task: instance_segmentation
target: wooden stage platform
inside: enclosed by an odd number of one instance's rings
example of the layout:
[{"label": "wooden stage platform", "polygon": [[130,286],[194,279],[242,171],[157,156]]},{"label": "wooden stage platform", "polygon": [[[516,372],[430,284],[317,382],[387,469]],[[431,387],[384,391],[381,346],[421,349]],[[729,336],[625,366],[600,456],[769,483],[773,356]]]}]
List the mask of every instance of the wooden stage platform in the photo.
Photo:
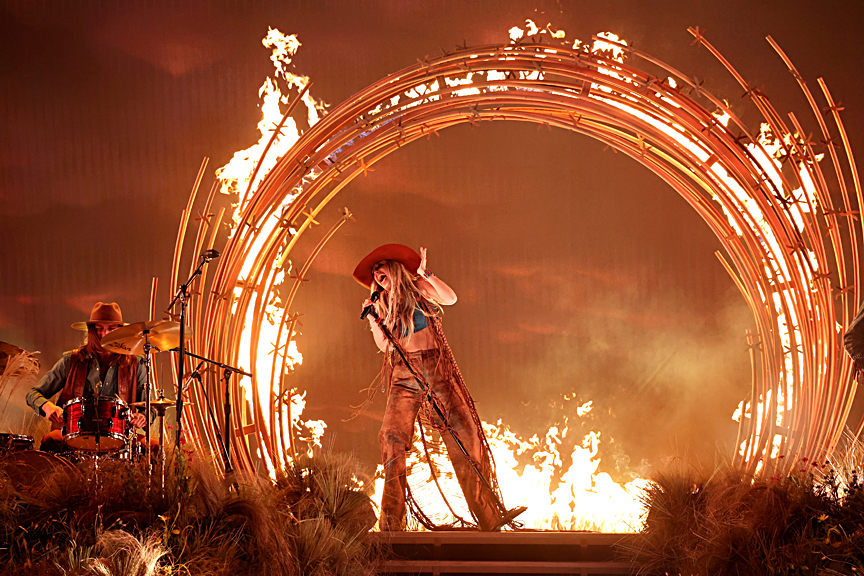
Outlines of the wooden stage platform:
[{"label": "wooden stage platform", "polygon": [[632,534],[613,534],[582,532],[555,532],[525,531],[490,533],[467,531],[443,531],[439,532],[399,532],[382,535],[392,550],[392,556],[382,564],[381,573],[392,576],[483,575],[515,574],[528,575],[630,576],[636,573],[636,568],[628,561],[624,560],[616,545],[634,541],[639,536]]}]

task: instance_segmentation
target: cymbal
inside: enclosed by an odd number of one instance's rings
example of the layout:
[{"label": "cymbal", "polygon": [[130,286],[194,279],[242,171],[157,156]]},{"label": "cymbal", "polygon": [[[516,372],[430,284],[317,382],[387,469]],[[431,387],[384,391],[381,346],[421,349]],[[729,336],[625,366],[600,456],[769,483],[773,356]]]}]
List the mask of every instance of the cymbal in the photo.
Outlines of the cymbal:
[{"label": "cymbal", "polygon": [[[171,321],[149,321],[131,324],[120,327],[106,334],[101,341],[101,346],[110,352],[127,355],[140,355],[144,354],[145,337],[143,332],[149,331],[148,335],[149,344],[157,351],[163,351],[170,350],[180,345],[179,329],[180,323]],[[192,335],[191,327],[186,326],[183,339],[188,340]]]},{"label": "cymbal", "polygon": [[[158,400],[151,400],[150,405],[155,408],[162,407],[160,406],[170,407],[176,405],[176,401],[168,399],[163,398]],[[146,402],[142,401],[129,404],[129,406],[134,407],[146,407]],[[189,402],[184,402],[184,406],[193,405]]]}]

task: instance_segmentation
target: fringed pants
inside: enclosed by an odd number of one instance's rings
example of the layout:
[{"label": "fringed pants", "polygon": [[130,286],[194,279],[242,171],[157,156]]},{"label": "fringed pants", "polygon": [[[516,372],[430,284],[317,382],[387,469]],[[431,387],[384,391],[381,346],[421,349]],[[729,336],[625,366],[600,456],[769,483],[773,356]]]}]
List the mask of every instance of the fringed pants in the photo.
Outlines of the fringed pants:
[{"label": "fringed pants", "polygon": [[[385,483],[383,491],[380,524],[381,530],[403,530],[405,525],[407,480],[406,471],[406,456],[411,447],[415,422],[425,394],[400,358],[394,367],[382,427],[379,434],[385,471]],[[407,356],[415,370],[424,377],[441,403],[441,409],[471,458],[488,482],[490,474],[487,454],[470,407],[455,384],[447,378],[444,360],[439,366],[439,350],[425,350],[411,353]],[[481,530],[491,530],[496,527],[501,517],[494,495],[481,481],[449,432],[442,428],[440,418],[434,415],[435,425],[439,428],[467,504],[477,520]]]}]

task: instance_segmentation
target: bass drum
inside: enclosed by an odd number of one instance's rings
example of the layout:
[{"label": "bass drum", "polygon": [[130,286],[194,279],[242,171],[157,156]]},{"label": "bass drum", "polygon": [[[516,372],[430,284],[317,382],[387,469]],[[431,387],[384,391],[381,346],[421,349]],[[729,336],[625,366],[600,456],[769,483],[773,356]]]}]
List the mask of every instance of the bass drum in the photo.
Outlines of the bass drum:
[{"label": "bass drum", "polygon": [[35,493],[46,484],[53,477],[58,474],[71,475],[80,473],[68,460],[50,453],[33,450],[26,450],[17,452],[10,452],[0,456],[0,474],[5,474],[15,488],[22,492]]}]

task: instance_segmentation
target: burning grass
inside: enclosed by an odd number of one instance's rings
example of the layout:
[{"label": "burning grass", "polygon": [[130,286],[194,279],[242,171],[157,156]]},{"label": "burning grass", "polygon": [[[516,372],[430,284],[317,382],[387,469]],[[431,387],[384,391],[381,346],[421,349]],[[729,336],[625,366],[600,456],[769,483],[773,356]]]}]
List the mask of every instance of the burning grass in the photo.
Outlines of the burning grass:
[{"label": "burning grass", "polygon": [[46,474],[43,481],[28,486],[16,485],[13,473],[0,475],[0,574],[83,575],[119,576],[264,574],[271,575],[372,575],[381,553],[369,529],[375,524],[375,513],[369,495],[372,485],[352,458],[325,453],[278,472],[275,479],[238,475],[221,478],[206,464],[183,457],[170,460],[163,490],[158,469],[148,485],[145,464],[116,461],[84,461],[75,467]]},{"label": "burning grass", "polygon": [[823,463],[813,463],[803,459],[792,474],[754,479],[728,467],[706,474],[684,466],[673,467],[655,475],[643,494],[646,516],[640,544],[624,551],[641,567],[639,573],[649,575],[829,575],[864,574],[864,443],[851,439],[843,457]]}]

